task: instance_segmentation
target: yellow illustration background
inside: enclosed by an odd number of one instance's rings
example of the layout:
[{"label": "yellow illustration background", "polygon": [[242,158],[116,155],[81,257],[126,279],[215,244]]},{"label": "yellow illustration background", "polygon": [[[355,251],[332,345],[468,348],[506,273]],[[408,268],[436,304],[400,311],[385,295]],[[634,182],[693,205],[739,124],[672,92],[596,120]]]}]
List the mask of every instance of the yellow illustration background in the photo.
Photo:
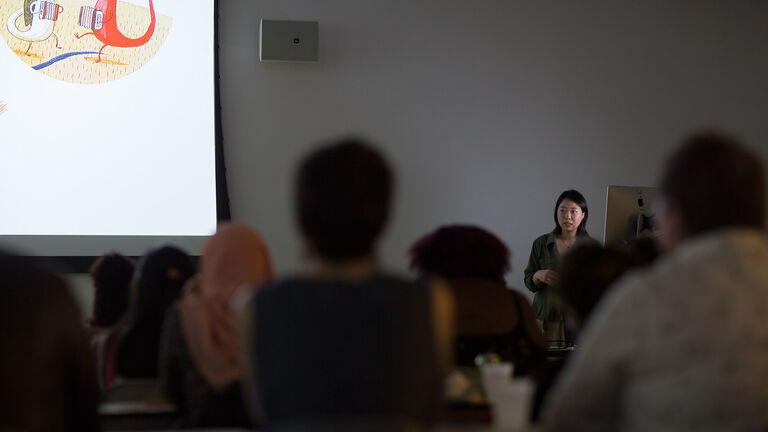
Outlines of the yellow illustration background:
[{"label": "yellow illustration background", "polygon": [[[143,46],[131,48],[122,48],[107,46],[102,53],[101,62],[96,64],[97,54],[91,54],[75,56],[65,59],[38,71],[61,81],[84,84],[106,83],[128,75],[139,69],[157,54],[166,39],[172,24],[172,18],[166,15],[156,14],[156,27],[150,40]],[[64,8],[56,22],[54,33],[58,36],[61,49],[56,48],[56,43],[53,36],[42,42],[33,42],[28,54],[24,54],[30,43],[13,37],[7,30],[6,23],[12,13],[23,7],[23,0],[0,0],[0,34],[20,59],[32,67],[59,55],[70,52],[89,51],[98,52],[104,44],[91,34],[76,40],[75,32],[81,35],[91,30],[79,25],[79,12],[81,6],[94,6],[96,0],[60,0],[56,2]],[[139,6],[117,1],[117,20],[120,31],[128,38],[138,38],[146,32],[151,20],[148,6]],[[25,30],[23,16],[15,23],[20,30]]]}]

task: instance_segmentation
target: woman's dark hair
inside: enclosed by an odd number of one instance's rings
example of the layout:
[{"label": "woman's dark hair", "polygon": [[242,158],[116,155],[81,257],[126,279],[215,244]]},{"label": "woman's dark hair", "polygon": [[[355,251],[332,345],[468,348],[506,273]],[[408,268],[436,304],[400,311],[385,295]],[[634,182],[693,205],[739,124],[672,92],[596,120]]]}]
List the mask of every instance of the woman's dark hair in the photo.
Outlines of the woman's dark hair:
[{"label": "woman's dark hair", "polygon": [[392,184],[392,175],[384,158],[363,140],[349,138],[337,141],[310,154],[299,166],[296,185],[295,205],[299,227],[315,252],[321,258],[332,261],[339,261],[366,256],[372,253],[374,242],[382,230],[388,215]]},{"label": "woman's dark hair", "polygon": [[163,246],[147,252],[139,261],[134,276],[133,298],[122,329],[118,346],[117,365],[118,374],[125,377],[156,377],[159,352],[159,338],[165,314],[169,307],[180,295],[184,284],[195,273],[195,266],[191,259],[184,251],[172,246]]},{"label": "woman's dark hair", "polygon": [[29,260],[0,253],[0,350],[3,354],[0,358],[0,431],[99,431],[97,408],[99,396],[92,356],[88,349],[88,341],[81,322],[80,312],[64,282],[59,278],[34,266]]},{"label": "woman's dark hair", "polygon": [[603,295],[615,281],[634,265],[629,255],[616,249],[607,248],[594,244],[583,244],[578,246],[564,256],[560,268],[560,282],[555,289],[557,297],[574,311],[576,321],[581,325],[585,322]]},{"label": "woman's dark hair", "polygon": [[129,298],[129,291],[135,265],[133,260],[117,252],[111,252],[98,258],[91,266],[90,273],[95,289],[95,295],[91,325],[98,327],[110,327],[114,325],[122,318],[126,311]]},{"label": "woman's dark hair", "polygon": [[680,211],[683,221],[685,236],[689,237],[722,227],[747,227],[764,229],[766,212],[766,180],[763,165],[759,157],[739,142],[736,138],[716,132],[703,132],[692,135],[684,141],[681,147],[668,159],[661,182],[661,190],[663,197]]},{"label": "woman's dark hair", "polygon": [[588,208],[586,199],[581,193],[572,189],[571,190],[567,190],[561,193],[556,202],[554,210],[554,214],[555,228],[554,232],[558,235],[562,233],[562,229],[558,221],[558,209],[560,205],[565,199],[569,199],[579,206],[584,214],[584,216],[580,224],[577,229],[577,235],[581,236],[584,235],[588,235],[586,227],[588,219]]},{"label": "woman's dark hair", "polygon": [[432,274],[447,278],[476,278],[497,281],[504,281],[504,276],[510,269],[510,252],[506,245],[497,237],[483,228],[467,225],[452,225],[439,228],[435,231],[422,237],[411,247],[409,252],[411,257],[410,268],[423,275]]}]

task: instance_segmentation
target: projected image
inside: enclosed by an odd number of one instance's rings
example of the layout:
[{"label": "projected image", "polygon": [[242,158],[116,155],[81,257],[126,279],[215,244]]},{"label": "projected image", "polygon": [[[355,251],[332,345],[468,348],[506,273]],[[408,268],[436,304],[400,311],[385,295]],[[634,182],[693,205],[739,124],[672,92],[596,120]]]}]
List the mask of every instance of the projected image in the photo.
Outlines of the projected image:
[{"label": "projected image", "polygon": [[156,13],[153,0],[49,0],[0,0],[0,18],[7,18],[6,26],[0,27],[0,33],[17,56],[34,70],[61,81],[82,84],[106,83],[129,75],[142,67],[159,52],[170,31],[173,20],[170,16]]},{"label": "projected image", "polygon": [[0,174],[0,245],[38,256],[98,255],[113,247],[135,255],[162,242],[173,242],[195,253],[206,237],[215,231],[217,218],[216,183],[216,153],[215,0],[0,0],[0,161],[4,162]]}]

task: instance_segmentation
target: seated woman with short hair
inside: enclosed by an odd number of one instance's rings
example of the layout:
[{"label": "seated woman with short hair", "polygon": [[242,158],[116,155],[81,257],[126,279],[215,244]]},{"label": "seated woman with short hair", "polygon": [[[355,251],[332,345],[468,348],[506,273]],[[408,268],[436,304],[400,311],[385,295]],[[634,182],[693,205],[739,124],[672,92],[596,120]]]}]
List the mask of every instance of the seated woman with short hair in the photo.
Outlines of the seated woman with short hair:
[{"label": "seated woman with short hair", "polygon": [[510,269],[508,248],[503,242],[491,233],[479,227],[467,225],[452,225],[442,227],[418,240],[410,249],[411,260],[410,267],[423,276],[438,276],[446,279],[455,298],[456,307],[455,324],[456,340],[455,349],[456,361],[459,366],[474,366],[476,356],[492,352],[497,354],[504,360],[514,363],[514,374],[518,376],[533,374],[541,363],[546,345],[542,334],[537,325],[532,307],[523,295],[506,286],[504,276]]},{"label": "seated woman with short hair", "polygon": [[250,364],[256,396],[266,430],[418,430],[434,421],[441,402],[443,378],[450,364],[451,297],[445,286],[417,283],[384,273],[379,269],[374,253],[374,244],[385,223],[389,208],[391,177],[389,167],[378,153],[359,140],[345,140],[313,152],[299,167],[296,198],[297,219],[306,248],[307,260],[304,274],[267,285],[258,291],[248,309]]}]

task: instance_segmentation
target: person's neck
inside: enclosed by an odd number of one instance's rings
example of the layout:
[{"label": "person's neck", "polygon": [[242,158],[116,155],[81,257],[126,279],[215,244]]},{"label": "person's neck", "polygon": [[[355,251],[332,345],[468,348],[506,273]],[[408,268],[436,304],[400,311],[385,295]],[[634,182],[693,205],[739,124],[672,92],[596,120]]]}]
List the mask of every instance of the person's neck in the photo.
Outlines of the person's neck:
[{"label": "person's neck", "polygon": [[349,259],[341,261],[331,261],[316,257],[311,257],[307,258],[305,270],[306,275],[313,278],[323,279],[344,280],[360,280],[367,277],[376,271],[377,267],[377,261],[375,257],[371,255],[362,257]]},{"label": "person's neck", "polygon": [[569,232],[562,230],[561,229],[561,233],[557,236],[562,242],[567,243],[574,243],[577,237],[577,231]]}]

